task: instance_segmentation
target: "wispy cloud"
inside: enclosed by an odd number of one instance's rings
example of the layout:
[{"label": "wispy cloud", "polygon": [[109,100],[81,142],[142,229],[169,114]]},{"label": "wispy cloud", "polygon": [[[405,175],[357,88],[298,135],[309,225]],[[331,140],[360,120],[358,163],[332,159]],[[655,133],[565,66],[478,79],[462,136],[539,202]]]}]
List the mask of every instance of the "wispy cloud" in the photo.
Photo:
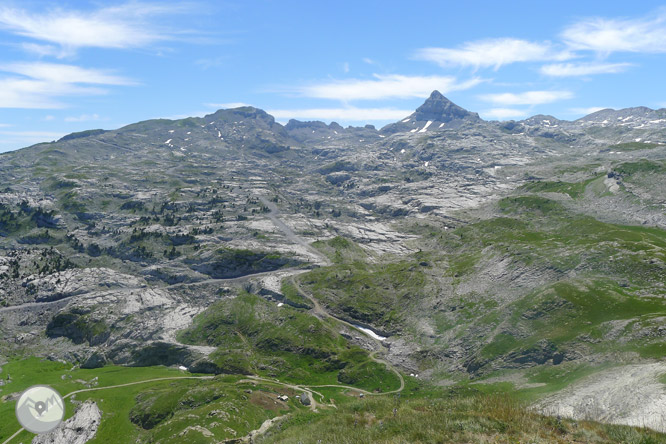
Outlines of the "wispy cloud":
[{"label": "wispy cloud", "polygon": [[21,44],[22,49],[29,53],[35,54],[40,57],[44,57],[49,56],[59,58],[63,58],[67,56],[69,52],[61,48],[54,45],[42,44],[25,42]]},{"label": "wispy cloud", "polygon": [[313,98],[335,99],[344,101],[363,100],[373,100],[395,98],[426,98],[434,89],[444,93],[472,88],[484,80],[477,77],[460,83],[454,76],[417,76],[395,75],[383,75],[375,74],[373,80],[365,80],[357,79],[334,81],[296,88],[291,91],[300,95]]},{"label": "wispy cloud", "polygon": [[225,103],[209,103],[205,104],[205,106],[217,109],[229,109],[241,107],[251,106],[253,106],[243,102],[229,102]]},{"label": "wispy cloud", "polygon": [[349,107],[347,108],[322,108],[300,109],[280,109],[268,110],[267,112],[278,119],[288,119],[292,118],[307,119],[351,121],[364,122],[390,120],[397,120],[412,113],[414,110],[404,110],[392,108],[363,108]]},{"label": "wispy cloud", "polygon": [[605,109],[607,109],[603,107],[574,107],[576,108],[571,108],[569,111],[574,114],[587,115]]},{"label": "wispy cloud", "polygon": [[570,99],[574,97],[573,93],[569,91],[529,91],[521,93],[508,93],[488,94],[479,96],[480,99],[489,102],[499,105],[507,106],[518,105],[537,105],[550,103],[562,100]]},{"label": "wispy cloud", "polygon": [[629,63],[586,63],[576,64],[568,63],[566,64],[555,64],[545,65],[541,67],[540,72],[545,75],[557,77],[583,76],[599,74],[606,74],[623,72],[633,65]]},{"label": "wispy cloud", "polygon": [[574,50],[589,50],[602,53],[625,52],[666,53],[666,9],[662,8],[652,15],[635,19],[618,19],[592,18],[580,21],[566,28],[562,34],[563,40]]},{"label": "wispy cloud", "polygon": [[102,70],[82,68],[77,66],[69,65],[35,62],[31,63],[19,63],[0,65],[0,71],[11,74],[0,79],[0,108],[37,108],[46,109],[67,107],[60,99],[73,95],[97,95],[106,93],[106,89],[99,87],[106,85],[135,85],[134,81]]},{"label": "wispy cloud", "polygon": [[453,67],[457,66],[478,68],[491,67],[498,69],[504,65],[519,62],[542,61],[562,61],[572,58],[572,54],[565,50],[558,50],[549,42],[542,43],[510,38],[502,38],[498,39],[490,39],[468,42],[464,44],[459,48],[439,48],[435,47],[419,49],[415,54],[415,58],[433,62],[443,67]]},{"label": "wispy cloud", "polygon": [[15,34],[35,40],[49,43],[49,45],[27,44],[24,49],[34,52],[61,57],[73,54],[80,48],[90,47],[119,49],[143,47],[161,41],[173,38],[173,34],[157,27],[153,23],[156,16],[186,11],[188,4],[166,5],[158,3],[144,3],[131,1],[115,6],[102,8],[92,11],[80,11],[55,8],[40,13],[5,6],[0,8],[0,27]]},{"label": "wispy cloud", "polygon": [[480,112],[481,117],[488,119],[493,119],[502,120],[516,118],[524,117],[527,115],[527,111],[519,109],[507,108],[493,108]]},{"label": "wispy cloud", "polygon": [[219,57],[208,58],[204,58],[196,60],[195,64],[199,66],[203,69],[208,69],[221,66],[228,62],[228,57],[224,56],[217,56]]},{"label": "wispy cloud", "polygon": [[30,62],[26,63],[16,63],[0,65],[0,71],[18,74],[23,76],[55,83],[78,83],[95,84],[118,85],[128,86],[129,85],[136,85],[136,82],[128,78],[116,75],[106,70],[84,68],[73,65],[36,62]]},{"label": "wispy cloud", "polygon": [[102,120],[98,114],[83,114],[79,116],[69,116],[64,118],[65,122],[78,122],[97,121]]},{"label": "wispy cloud", "polygon": [[27,146],[42,142],[49,142],[63,137],[66,133],[62,132],[36,131],[0,131],[0,152],[2,152]]}]

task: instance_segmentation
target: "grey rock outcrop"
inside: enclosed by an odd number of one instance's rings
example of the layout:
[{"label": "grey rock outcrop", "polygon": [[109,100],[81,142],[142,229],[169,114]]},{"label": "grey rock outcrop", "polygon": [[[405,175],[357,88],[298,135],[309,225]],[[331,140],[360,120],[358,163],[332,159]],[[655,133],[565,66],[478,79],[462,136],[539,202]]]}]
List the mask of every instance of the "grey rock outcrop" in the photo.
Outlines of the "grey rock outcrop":
[{"label": "grey rock outcrop", "polygon": [[78,408],[75,414],[50,433],[36,436],[33,440],[31,444],[85,444],[95,437],[97,431],[101,421],[101,412],[95,402],[87,401]]},{"label": "grey rock outcrop", "polygon": [[300,395],[299,399],[302,405],[309,406],[311,405],[311,401],[310,396],[307,392],[305,392]]}]

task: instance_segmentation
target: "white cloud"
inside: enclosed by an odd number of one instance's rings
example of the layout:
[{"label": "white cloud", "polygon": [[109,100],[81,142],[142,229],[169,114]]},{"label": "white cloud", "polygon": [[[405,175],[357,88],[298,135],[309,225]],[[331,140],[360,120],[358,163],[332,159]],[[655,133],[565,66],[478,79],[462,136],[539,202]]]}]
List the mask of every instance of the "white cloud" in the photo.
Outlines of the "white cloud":
[{"label": "white cloud", "polygon": [[629,63],[587,63],[577,64],[568,63],[564,64],[553,64],[542,66],[540,70],[541,73],[550,76],[562,77],[573,76],[582,76],[598,74],[618,73],[624,71],[633,65]]},{"label": "white cloud", "polygon": [[523,117],[527,115],[527,111],[519,109],[507,108],[491,108],[493,109],[486,110],[480,113],[481,117],[488,119],[492,119],[503,120],[516,118]]},{"label": "white cloud", "polygon": [[574,108],[571,108],[569,111],[574,114],[587,115],[591,114],[598,111],[605,109],[607,109],[607,107],[578,107]]},{"label": "white cloud", "polygon": [[228,57],[224,56],[217,56],[219,57],[205,58],[199,59],[195,61],[195,64],[199,66],[203,69],[208,69],[221,66],[227,62]]},{"label": "white cloud", "polygon": [[242,107],[253,106],[242,102],[229,102],[227,103],[208,103],[204,105],[206,106],[217,109],[229,109]]},{"label": "white cloud", "polygon": [[77,11],[54,8],[39,13],[5,6],[0,8],[0,27],[13,33],[32,39],[47,42],[61,46],[60,52],[49,46],[29,46],[25,49],[51,55],[65,56],[75,53],[78,48],[88,47],[107,48],[136,48],[172,38],[169,33],[159,29],[151,23],[155,16],[185,10],[186,5],[174,6],[167,6],[156,3],[142,3],[133,1],[115,6],[102,8],[92,11]]},{"label": "white cloud", "polygon": [[570,99],[574,97],[573,93],[569,91],[529,91],[521,93],[508,93],[488,94],[479,96],[480,99],[489,102],[499,105],[509,106],[516,105],[537,105],[550,103],[561,100]]},{"label": "white cloud", "polygon": [[654,15],[637,19],[615,19],[593,18],[587,19],[574,24],[565,29],[562,34],[563,39],[573,50],[590,50],[602,53],[621,52],[633,52],[662,53],[666,52],[666,10],[662,9]]},{"label": "white cloud", "polygon": [[59,139],[67,133],[58,132],[36,131],[0,131],[0,152],[12,150],[42,142],[48,142]]},{"label": "white cloud", "polygon": [[36,62],[29,62],[25,63],[16,63],[4,65],[0,65],[0,71],[8,72],[32,78],[55,83],[68,83],[72,84],[76,83],[95,84],[118,85],[134,85],[137,83],[126,78],[112,74],[103,70],[83,68],[77,66],[71,65]]},{"label": "white cloud", "polygon": [[21,44],[22,49],[27,52],[32,53],[40,57],[50,56],[60,58],[66,57],[68,53],[62,49],[56,46],[52,45],[47,45],[35,43],[26,43]]},{"label": "white cloud", "polygon": [[64,119],[67,122],[80,122],[93,121],[97,121],[101,120],[100,116],[97,114],[83,114],[79,116],[69,116]]},{"label": "white cloud", "polygon": [[415,55],[417,59],[431,61],[443,67],[460,66],[470,66],[475,68],[486,67],[493,67],[497,69],[504,65],[518,62],[541,61],[560,61],[569,59],[573,56],[570,52],[555,49],[549,42],[539,43],[511,38],[501,38],[497,39],[488,39],[464,43],[461,48],[424,48],[417,51]]},{"label": "white cloud", "polygon": [[301,95],[314,98],[336,99],[344,101],[359,100],[372,100],[394,98],[421,98],[428,97],[433,90],[438,90],[444,94],[448,92],[468,89],[482,82],[482,79],[475,78],[459,83],[455,77],[449,76],[416,76],[394,75],[383,75],[375,74],[373,80],[367,80],[355,79],[330,82],[297,88],[294,90]]},{"label": "white cloud", "polygon": [[89,69],[68,65],[34,62],[32,63],[19,63],[4,65],[0,65],[0,71],[13,74],[0,79],[0,108],[21,108],[44,109],[62,108],[67,106],[60,99],[67,96],[76,95],[94,95],[105,94],[106,90],[98,85],[134,85],[133,81],[101,70]]},{"label": "white cloud", "polygon": [[350,69],[350,65],[349,62],[344,62],[343,65],[343,72],[345,73],[349,73]]},{"label": "white cloud", "polygon": [[363,122],[389,120],[397,120],[413,113],[413,110],[403,110],[391,108],[360,108],[350,107],[348,108],[327,108],[295,109],[291,110],[283,109],[268,110],[267,112],[277,119],[313,119],[330,121],[334,120],[347,121],[359,121]]}]

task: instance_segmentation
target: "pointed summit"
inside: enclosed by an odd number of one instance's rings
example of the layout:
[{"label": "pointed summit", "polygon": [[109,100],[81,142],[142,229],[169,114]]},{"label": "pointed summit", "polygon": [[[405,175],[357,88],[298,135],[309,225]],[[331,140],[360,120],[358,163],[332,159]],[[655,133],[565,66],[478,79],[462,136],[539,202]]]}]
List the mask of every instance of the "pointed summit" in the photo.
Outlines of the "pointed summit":
[{"label": "pointed summit", "polygon": [[470,112],[452,102],[436,90],[431,93],[429,98],[420,106],[412,116],[416,121],[451,122],[452,120],[469,118],[474,119],[479,119],[478,114]]},{"label": "pointed summit", "polygon": [[385,133],[408,132],[423,132],[436,130],[442,128],[458,127],[465,122],[482,122],[477,113],[470,112],[452,102],[435,89],[429,97],[413,114],[397,123],[390,124],[381,129]]}]

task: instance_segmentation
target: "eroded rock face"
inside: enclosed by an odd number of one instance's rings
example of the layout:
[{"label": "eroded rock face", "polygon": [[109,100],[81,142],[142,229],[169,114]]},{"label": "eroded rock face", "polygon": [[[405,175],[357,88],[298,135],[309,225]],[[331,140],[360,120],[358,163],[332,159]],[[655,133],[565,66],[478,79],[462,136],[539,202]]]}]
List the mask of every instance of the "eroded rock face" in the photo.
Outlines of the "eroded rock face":
[{"label": "eroded rock face", "polygon": [[610,369],[585,378],[560,392],[540,400],[534,407],[542,413],[553,416],[557,415],[582,420],[592,420],[650,428],[666,433],[666,391],[658,379],[666,370],[666,362],[651,363],[622,366]]},{"label": "eroded rock face", "polygon": [[74,416],[62,423],[58,428],[47,434],[39,435],[33,439],[32,444],[84,444],[92,440],[95,436],[101,421],[101,412],[96,403],[88,400],[79,406]]},{"label": "eroded rock face", "polygon": [[[191,324],[193,318],[227,294],[220,290],[234,285],[280,302],[281,280],[261,288],[258,274],[277,278],[284,267],[326,265],[310,247],[311,242],[341,236],[351,240],[372,256],[408,257],[424,246],[418,243],[423,233],[409,226],[422,219],[441,232],[468,224],[472,210],[482,219],[496,198],[515,192],[528,181],[557,181],[580,183],[594,175],[608,175],[608,181],[574,199],[560,192],[558,198],[569,210],[614,223],[666,227],[665,201],[666,177],[661,170],[666,139],[666,111],[641,109],[607,110],[572,123],[543,114],[518,122],[486,122],[435,92],[412,115],[379,131],[371,127],[345,129],[334,123],[292,121],[283,127],[265,112],[248,107],[218,112],[200,119],[146,121],[108,132],[86,132],[4,155],[0,160],[0,182],[9,185],[0,191],[0,219],[8,222],[0,228],[0,353],[16,349],[39,355],[47,353],[89,368],[107,363],[137,365],[165,363],[194,365],[211,372],[222,371],[205,358],[214,348],[179,344],[176,333]],[[415,297],[414,327],[423,341],[405,336],[392,338],[388,359],[404,368],[424,373],[418,362],[438,362],[456,370],[482,372],[497,368],[476,353],[481,338],[493,333],[487,325],[446,337],[446,350],[428,348],[450,333],[439,331],[433,314],[453,322],[468,316],[482,316],[481,302],[490,295],[502,305],[533,289],[564,277],[558,268],[528,265],[491,246],[484,250],[472,274],[446,277],[432,265],[438,284]],[[517,368],[578,359],[572,350],[546,343],[503,356],[498,365]],[[567,308],[559,303],[527,309],[520,320],[535,321]],[[632,175],[616,166],[643,158],[647,173]],[[631,333],[636,339],[664,335],[656,324]],[[664,260],[646,256],[650,266],[664,268]],[[527,332],[508,328],[507,332],[519,338]],[[419,265],[428,270],[432,260]]]}]

